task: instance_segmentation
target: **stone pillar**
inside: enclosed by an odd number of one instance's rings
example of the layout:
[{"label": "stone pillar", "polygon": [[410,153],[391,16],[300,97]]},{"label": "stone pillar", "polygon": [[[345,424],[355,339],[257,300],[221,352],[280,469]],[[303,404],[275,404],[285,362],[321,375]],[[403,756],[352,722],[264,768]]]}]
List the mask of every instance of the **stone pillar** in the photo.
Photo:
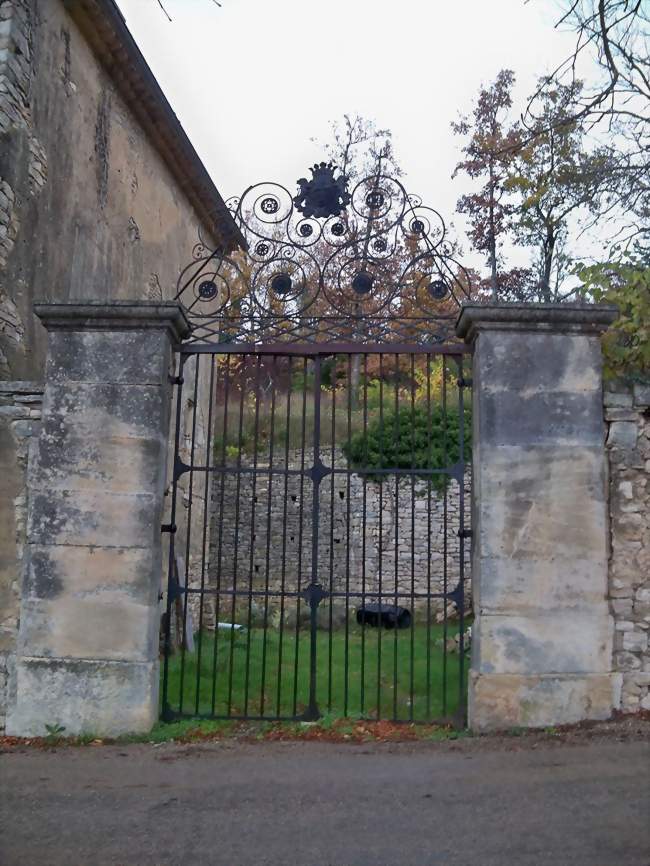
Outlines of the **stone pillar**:
[{"label": "stone pillar", "polygon": [[36,305],[35,311],[50,334],[41,427],[30,481],[26,563],[21,604],[14,702],[8,713],[7,732],[17,735],[43,735],[47,725],[61,725],[67,734],[91,733],[106,735],[149,730],[158,716],[158,662],[159,598],[162,570],[161,528],[170,407],[169,374],[173,345],[189,333],[187,321],[176,303],[116,302]]},{"label": "stone pillar", "polygon": [[16,644],[18,630],[23,558],[26,540],[27,506],[27,474],[30,449],[39,429],[43,389],[42,383],[21,381],[1,381],[0,386],[0,730],[4,729],[7,709],[11,699],[8,690],[9,681],[14,679]]},{"label": "stone pillar", "polygon": [[457,334],[473,345],[473,482],[474,486],[472,574],[475,612],[469,691],[469,723],[474,730],[547,726],[608,717],[617,701],[620,676],[612,673],[613,624],[607,601],[607,518],[600,334],[616,318],[615,308],[580,305],[505,304],[463,307],[457,325]]}]

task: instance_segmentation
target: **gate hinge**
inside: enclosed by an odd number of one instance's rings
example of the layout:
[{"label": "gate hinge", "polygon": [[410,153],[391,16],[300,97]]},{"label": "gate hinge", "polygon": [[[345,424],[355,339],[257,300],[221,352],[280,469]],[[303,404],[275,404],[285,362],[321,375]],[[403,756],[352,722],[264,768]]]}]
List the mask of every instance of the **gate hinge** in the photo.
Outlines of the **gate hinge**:
[{"label": "gate hinge", "polygon": [[182,598],[187,592],[186,588],[182,586],[175,580],[170,580],[168,587],[168,595],[170,603],[175,602],[177,598]]},{"label": "gate hinge", "polygon": [[470,378],[464,378],[462,377],[457,380],[457,384],[459,388],[471,388],[473,384],[473,380]]},{"label": "gate hinge", "polygon": [[171,523],[167,524],[161,524],[161,532],[173,534],[177,532],[177,528],[176,524]]},{"label": "gate hinge", "polygon": [[175,376],[169,375],[168,378],[169,382],[174,385],[182,385],[184,382],[184,378],[181,376]]},{"label": "gate hinge", "polygon": [[458,530],[457,535],[457,537],[465,539],[466,538],[471,538],[473,534],[472,530],[470,529],[465,529],[461,530]]}]

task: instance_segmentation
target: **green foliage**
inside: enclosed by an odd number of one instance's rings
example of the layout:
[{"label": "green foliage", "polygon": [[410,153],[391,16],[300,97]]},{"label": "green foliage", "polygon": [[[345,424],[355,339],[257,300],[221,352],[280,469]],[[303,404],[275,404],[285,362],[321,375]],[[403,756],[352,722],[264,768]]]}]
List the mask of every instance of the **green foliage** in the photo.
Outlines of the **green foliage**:
[{"label": "green foliage", "polygon": [[[441,405],[435,404],[430,407],[425,403],[418,403],[373,419],[365,431],[357,432],[343,450],[354,468],[365,469],[405,469],[428,470],[442,469],[458,461],[460,456],[460,411],[455,408],[447,408],[446,413]],[[464,455],[467,460],[471,452],[471,412],[466,408],[464,418]],[[447,477],[443,475],[433,475],[432,484],[438,488],[443,487]],[[378,480],[383,476],[377,475],[374,480]]]},{"label": "green foliage", "polygon": [[647,380],[650,376],[650,267],[642,260],[630,257],[619,262],[611,262],[583,268],[578,272],[584,283],[583,293],[595,301],[615,304],[619,310],[619,319],[603,337],[603,347],[606,377],[633,380]]},{"label": "green foliage", "polygon": [[45,723],[46,733],[45,739],[50,743],[55,745],[61,738],[66,729],[65,726],[56,723],[52,724]]},{"label": "green foliage", "polygon": [[[458,653],[449,653],[445,658],[440,642],[445,636],[444,624],[415,624],[411,630],[387,632],[360,628],[354,621],[354,610],[349,608],[349,630],[318,631],[316,651],[317,677],[317,700],[321,711],[329,718],[354,718],[360,714],[362,692],[365,696],[363,715],[389,718],[395,716],[421,721],[453,715],[458,707],[458,678],[461,670]],[[251,628],[247,634],[237,634],[231,651],[230,635],[218,634],[216,650],[214,633],[204,632],[200,637],[202,648],[200,666],[198,652],[174,655],[169,660],[168,693],[172,709],[179,710],[182,696],[182,712],[209,716],[226,714],[229,710],[228,695],[231,687],[232,702],[230,709],[233,715],[256,714],[289,716],[303,711],[308,703],[310,671],[309,631],[285,628],[281,640],[278,628]],[[297,704],[293,706],[293,687],[297,671]],[[376,645],[380,640],[385,649],[380,663]],[[213,684],[216,698],[212,707]],[[377,707],[378,684],[381,692]]]}]

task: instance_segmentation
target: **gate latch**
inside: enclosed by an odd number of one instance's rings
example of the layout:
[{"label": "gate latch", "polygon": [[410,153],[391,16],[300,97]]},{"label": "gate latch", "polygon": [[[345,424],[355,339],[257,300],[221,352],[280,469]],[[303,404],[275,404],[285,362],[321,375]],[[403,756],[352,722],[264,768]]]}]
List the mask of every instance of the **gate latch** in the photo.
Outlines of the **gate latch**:
[{"label": "gate latch", "polygon": [[471,388],[473,384],[473,380],[470,378],[464,378],[462,377],[457,380],[457,384],[459,388]]},{"label": "gate latch", "polygon": [[464,539],[471,538],[473,534],[472,530],[470,529],[461,529],[463,530],[458,530],[457,535],[458,538],[462,538]]}]

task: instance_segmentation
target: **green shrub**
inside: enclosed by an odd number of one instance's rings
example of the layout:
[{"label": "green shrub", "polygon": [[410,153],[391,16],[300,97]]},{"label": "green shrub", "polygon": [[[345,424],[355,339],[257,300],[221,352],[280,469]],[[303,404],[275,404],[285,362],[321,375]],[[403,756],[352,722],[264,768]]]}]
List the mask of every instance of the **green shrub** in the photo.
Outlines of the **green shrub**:
[{"label": "green shrub", "polygon": [[[368,425],[367,430],[356,433],[343,449],[353,468],[360,469],[396,469],[439,470],[450,466],[460,460],[460,411],[455,408],[447,408],[446,412],[440,404],[429,406],[419,403],[413,407],[407,406],[373,419]],[[464,415],[464,457],[467,462],[471,456],[471,412],[466,408]],[[430,476],[435,487],[444,486],[446,475]],[[372,480],[380,480],[383,475],[371,475]]]}]

